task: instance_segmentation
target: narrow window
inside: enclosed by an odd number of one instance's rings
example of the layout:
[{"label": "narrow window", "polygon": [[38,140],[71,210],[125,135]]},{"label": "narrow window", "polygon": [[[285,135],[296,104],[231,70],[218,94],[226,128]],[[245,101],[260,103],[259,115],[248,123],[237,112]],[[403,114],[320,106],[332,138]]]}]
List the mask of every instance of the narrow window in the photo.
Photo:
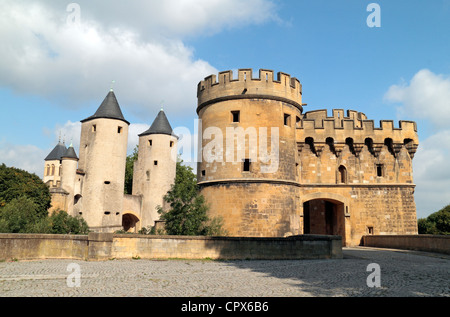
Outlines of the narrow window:
[{"label": "narrow window", "polygon": [[117,132],[117,133],[121,134],[119,133],[122,133],[122,128],[123,127],[119,126]]},{"label": "narrow window", "polygon": [[231,111],[232,115],[232,122],[240,122],[240,111]]},{"label": "narrow window", "polygon": [[149,147],[152,146],[152,140],[148,140],[148,145]]},{"label": "narrow window", "polygon": [[170,147],[173,147],[174,143],[173,141],[170,141]]},{"label": "narrow window", "polygon": [[288,114],[284,114],[284,125],[289,126],[290,126],[290,120],[291,116]]},{"label": "narrow window", "polygon": [[154,163],[155,167],[156,166],[158,165],[158,161],[155,160]]},{"label": "narrow window", "polygon": [[368,231],[369,236],[370,235],[373,235],[374,234],[373,229],[373,227],[367,227]]},{"label": "narrow window", "polygon": [[339,180],[341,184],[343,184],[347,183],[347,172],[345,167],[341,165],[339,168]]},{"label": "narrow window", "polygon": [[377,176],[379,177],[383,177],[383,164],[378,164],[376,165],[377,171]]},{"label": "narrow window", "polygon": [[45,176],[51,175],[50,174],[50,166],[48,165],[46,165],[46,169]]},{"label": "narrow window", "polygon": [[250,172],[250,167],[251,163],[250,159],[245,159],[243,163],[243,171],[246,172]]},{"label": "narrow window", "polygon": [[111,213],[109,211],[105,211],[104,213],[105,215],[109,215]]},{"label": "narrow window", "polygon": [[204,170],[203,169],[201,173],[203,177],[204,176],[206,175],[206,171]]},{"label": "narrow window", "polygon": [[104,184],[108,185],[112,182],[109,181],[104,181]]},{"label": "narrow window", "polygon": [[150,181],[150,172],[148,169],[146,172],[147,181]]},{"label": "narrow window", "polygon": [[92,125],[92,132],[96,132],[96,125]]},{"label": "narrow window", "polygon": [[51,175],[53,176],[55,173],[55,165],[52,164]]}]

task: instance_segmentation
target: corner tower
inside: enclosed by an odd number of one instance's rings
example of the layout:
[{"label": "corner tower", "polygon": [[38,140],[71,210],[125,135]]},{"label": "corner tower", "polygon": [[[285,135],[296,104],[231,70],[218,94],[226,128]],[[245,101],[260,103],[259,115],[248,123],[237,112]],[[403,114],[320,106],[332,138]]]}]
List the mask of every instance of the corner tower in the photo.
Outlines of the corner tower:
[{"label": "corner tower", "polygon": [[210,207],[210,217],[223,217],[225,230],[232,236],[268,236],[275,237],[299,233],[299,211],[295,201],[298,194],[296,166],[297,162],[296,135],[296,123],[302,119],[302,87],[299,80],[284,73],[278,73],[276,79],[272,70],[259,70],[259,77],[253,78],[252,69],[239,69],[237,79],[234,80],[232,71],[226,71],[206,78],[198,84],[198,104],[197,111],[201,124],[199,130],[202,134],[201,148],[202,154],[197,170],[200,189]]},{"label": "corner tower", "polygon": [[133,195],[137,195],[142,196],[141,223],[141,227],[153,226],[156,220],[160,220],[157,211],[157,206],[165,207],[163,198],[170,189],[175,180],[177,152],[177,138],[174,134],[171,126],[162,108],[149,129],[139,135],[139,145],[138,160],[135,162],[133,176]]},{"label": "corner tower", "polygon": [[100,232],[111,232],[122,228],[122,213],[127,145],[129,122],[125,120],[115,95],[111,89],[94,115],[82,120],[78,170],[85,174],[82,191],[83,203],[82,215],[92,230]]}]

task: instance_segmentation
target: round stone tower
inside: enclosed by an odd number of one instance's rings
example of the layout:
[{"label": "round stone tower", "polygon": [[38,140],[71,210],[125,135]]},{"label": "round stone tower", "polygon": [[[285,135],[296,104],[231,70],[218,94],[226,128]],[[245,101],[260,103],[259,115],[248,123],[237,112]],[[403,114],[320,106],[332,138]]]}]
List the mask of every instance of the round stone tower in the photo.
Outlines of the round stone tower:
[{"label": "round stone tower", "polygon": [[276,237],[300,233],[300,208],[296,204],[298,193],[297,151],[296,146],[296,123],[300,121],[302,113],[302,89],[299,80],[284,73],[278,73],[276,78],[271,70],[260,70],[258,78],[253,78],[252,69],[239,69],[238,78],[234,79],[231,70],[207,77],[198,84],[198,105],[197,112],[200,120],[201,142],[201,155],[197,170],[200,189],[208,204],[210,217],[222,217],[225,231],[232,236],[261,236]]},{"label": "round stone tower", "polygon": [[177,147],[177,138],[174,134],[170,124],[162,108],[149,129],[139,135],[139,147],[138,158],[134,165],[133,176],[133,195],[137,195],[142,196],[141,221],[141,227],[153,226],[156,220],[159,220],[160,216],[157,211],[158,206],[164,207],[164,202],[163,198],[171,188],[171,186],[174,182],[176,173]]},{"label": "round stone tower", "polygon": [[124,119],[115,95],[112,89],[105,98],[95,114],[82,121],[78,169],[84,174],[82,192],[83,202],[82,215],[92,230],[99,232],[111,232],[122,229],[122,214],[124,190],[125,166],[126,160],[129,122]]}]

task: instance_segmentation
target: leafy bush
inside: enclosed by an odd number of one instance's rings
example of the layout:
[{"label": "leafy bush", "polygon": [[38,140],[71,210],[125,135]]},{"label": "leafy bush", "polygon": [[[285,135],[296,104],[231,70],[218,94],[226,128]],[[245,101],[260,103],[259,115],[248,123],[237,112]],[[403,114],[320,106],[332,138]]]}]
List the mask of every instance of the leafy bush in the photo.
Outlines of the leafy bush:
[{"label": "leafy bush", "polygon": [[50,233],[57,234],[86,234],[90,231],[86,222],[83,218],[78,216],[76,217],[70,216],[67,212],[59,210],[61,211],[54,212],[49,218]]}]

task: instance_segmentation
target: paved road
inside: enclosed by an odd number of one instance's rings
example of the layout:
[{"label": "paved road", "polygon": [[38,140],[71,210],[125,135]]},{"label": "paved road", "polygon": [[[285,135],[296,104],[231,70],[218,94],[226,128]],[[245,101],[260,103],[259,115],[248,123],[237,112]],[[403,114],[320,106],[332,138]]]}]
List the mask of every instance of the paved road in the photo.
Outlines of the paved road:
[{"label": "paved road", "polygon": [[[360,248],[344,248],[344,259],[334,260],[272,261],[216,261],[184,260],[157,261],[145,260],[113,260],[102,262],[92,262],[68,260],[48,260],[5,262],[0,262],[0,297],[94,297],[101,296],[128,297],[132,296],[157,297],[344,297],[370,297],[374,296],[389,297],[450,297],[450,257],[441,255],[402,251]],[[368,265],[375,263],[373,267]]]}]

